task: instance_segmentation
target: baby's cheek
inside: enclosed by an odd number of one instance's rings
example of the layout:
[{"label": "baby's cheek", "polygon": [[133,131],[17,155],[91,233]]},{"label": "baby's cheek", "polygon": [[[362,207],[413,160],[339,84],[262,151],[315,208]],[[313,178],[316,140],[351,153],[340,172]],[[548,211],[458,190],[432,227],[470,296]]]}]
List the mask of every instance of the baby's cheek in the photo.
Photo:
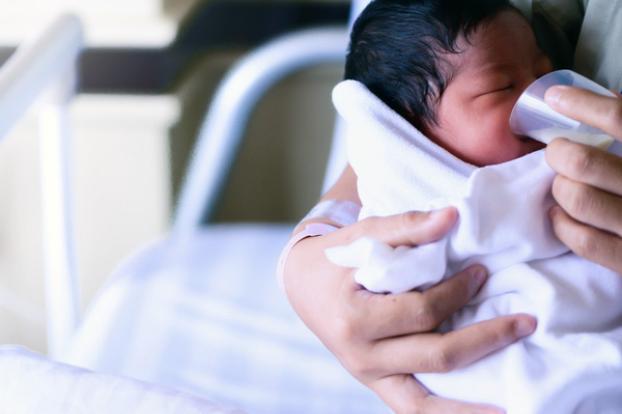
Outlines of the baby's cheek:
[{"label": "baby's cheek", "polygon": [[504,117],[503,114],[499,113],[501,111],[493,111],[488,119],[484,122],[480,124],[480,128],[489,138],[489,140],[494,142],[498,144],[499,142],[504,140],[507,135],[511,133],[509,127],[509,123],[508,118]]},{"label": "baby's cheek", "polygon": [[522,154],[520,154],[520,140],[510,131],[509,126],[502,122],[497,122],[491,125],[490,125],[486,132],[487,139],[485,144],[482,145],[482,149],[487,154],[488,164],[494,164],[511,160]]},{"label": "baby's cheek", "polygon": [[509,121],[509,112],[503,111],[498,111],[498,115],[491,119],[490,133],[495,135],[498,143],[504,142],[506,143],[517,140],[510,128]]},{"label": "baby's cheek", "polygon": [[505,151],[498,139],[498,135],[492,134],[484,128],[480,128],[477,136],[471,136],[468,148],[465,152],[468,152],[469,161],[480,166],[492,164],[496,163],[500,158],[502,153]]}]

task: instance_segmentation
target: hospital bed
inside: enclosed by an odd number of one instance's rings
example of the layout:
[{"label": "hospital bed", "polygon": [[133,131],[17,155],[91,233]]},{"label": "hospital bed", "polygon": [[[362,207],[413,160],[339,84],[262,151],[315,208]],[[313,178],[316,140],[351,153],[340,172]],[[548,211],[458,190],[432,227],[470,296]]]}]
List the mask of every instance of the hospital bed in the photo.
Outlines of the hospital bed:
[{"label": "hospital bed", "polygon": [[210,219],[240,144],[244,126],[255,104],[271,85],[300,68],[343,59],[347,37],[345,28],[322,28],[291,34],[275,40],[244,57],[227,75],[216,94],[203,126],[186,181],[182,190],[172,230],[168,237],[145,248],[122,265],[92,304],[63,359],[70,363],[102,372],[121,374],[194,392],[218,402],[238,406],[252,413],[361,413],[384,412],[380,403],[348,374],[294,314],[276,284],[274,274],[277,257],[291,230],[291,225],[259,224],[202,224]]},{"label": "hospital bed", "polygon": [[[66,66],[53,73],[63,73],[60,78],[46,80],[50,105],[42,110],[42,122],[50,136],[46,136],[44,187],[46,194],[46,296],[48,307],[48,338],[50,354],[55,360],[90,370],[88,375],[116,380],[120,376],[132,378],[139,389],[157,393],[148,384],[189,392],[227,406],[238,407],[250,413],[369,413],[386,412],[379,400],[352,378],[294,314],[276,284],[274,274],[277,257],[291,230],[291,225],[260,224],[208,224],[240,145],[245,123],[260,97],[282,78],[302,68],[343,59],[347,38],[347,28],[316,28],[283,36],[248,54],[230,71],[220,87],[206,116],[179,201],[173,227],[168,236],[145,247],[120,265],[81,318],[78,314],[77,289],[71,234],[71,217],[66,150],[69,127],[66,120],[66,105],[73,92],[74,70],[70,64],[80,51],[79,22],[67,17],[50,30],[65,33],[73,31],[60,45],[74,43],[70,55],[61,60]],[[327,183],[338,173],[343,162],[337,154],[331,161]],[[32,355],[5,350],[5,356],[37,361]],[[46,49],[27,49],[34,55],[44,54]],[[71,366],[59,365],[61,371],[71,375]]]},{"label": "hospital bed", "polygon": [[[36,111],[39,116],[41,173],[44,209],[44,233],[46,260],[46,272],[45,276],[49,347],[51,356],[58,356],[68,345],[78,324],[78,304],[71,222],[68,151],[70,130],[68,122],[68,104],[75,92],[76,62],[82,47],[82,28],[77,18],[67,15],[54,20],[45,30],[22,44],[0,70],[0,136],[5,136],[28,109],[36,103]],[[172,413],[176,412],[222,414],[241,412],[235,409],[224,408],[197,396],[181,391],[116,375],[98,373],[45,358],[22,347],[2,345],[0,349],[0,411],[15,413],[88,413],[101,414],[113,412],[152,413]]]}]

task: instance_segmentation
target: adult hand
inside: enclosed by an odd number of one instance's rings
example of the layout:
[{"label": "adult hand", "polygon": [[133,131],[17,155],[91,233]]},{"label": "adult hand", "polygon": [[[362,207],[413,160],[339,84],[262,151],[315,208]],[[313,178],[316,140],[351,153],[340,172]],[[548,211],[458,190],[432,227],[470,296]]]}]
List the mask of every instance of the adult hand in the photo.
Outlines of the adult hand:
[{"label": "adult hand", "polygon": [[307,325],[336,356],[351,374],[378,394],[396,413],[428,413],[481,414],[502,413],[500,409],[486,405],[464,403],[440,398],[429,393],[411,374],[419,372],[446,372],[469,364],[533,332],[536,322],[532,317],[525,315],[506,316],[475,324],[466,328],[443,334],[433,331],[447,318],[462,307],[475,295],[486,280],[486,270],[479,266],[470,268],[423,292],[414,291],[401,294],[372,294],[354,282],[352,269],[342,268],[330,263],[323,253],[327,248],[348,243],[362,236],[369,236],[396,246],[425,244],[439,239],[453,226],[457,217],[456,210],[450,208],[432,213],[406,213],[394,216],[369,218],[326,235],[304,239],[294,246],[285,265],[284,282],[288,297],[295,310]]},{"label": "adult hand", "polygon": [[[622,158],[595,148],[574,143],[565,139],[557,139],[547,146],[546,155],[547,161],[558,174],[554,181],[552,191],[554,197],[559,205],[550,211],[554,230],[559,239],[577,254],[622,274]],[[622,97],[606,97],[581,89],[563,86],[549,88],[545,96],[546,102],[556,111],[602,130],[622,141]]]}]

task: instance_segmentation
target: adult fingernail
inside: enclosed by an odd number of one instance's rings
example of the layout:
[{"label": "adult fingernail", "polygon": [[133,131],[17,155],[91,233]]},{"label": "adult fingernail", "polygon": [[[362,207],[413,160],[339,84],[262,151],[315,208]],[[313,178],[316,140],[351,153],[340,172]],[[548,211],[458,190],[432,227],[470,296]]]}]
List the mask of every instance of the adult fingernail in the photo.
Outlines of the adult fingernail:
[{"label": "adult fingernail", "polygon": [[431,211],[429,215],[429,218],[434,220],[440,218],[449,219],[447,218],[455,219],[456,216],[457,218],[457,211],[455,207],[447,207],[436,210]]},{"label": "adult fingernail", "polygon": [[537,324],[536,320],[532,318],[521,318],[516,322],[514,327],[515,329],[515,334],[519,337],[523,337],[529,335],[535,331]]},{"label": "adult fingernail", "polygon": [[560,212],[561,211],[561,207],[560,207],[556,205],[556,206],[551,207],[548,212],[549,214],[550,219],[554,219]]},{"label": "adult fingernail", "polygon": [[500,408],[491,406],[485,413],[488,414],[506,414],[506,411]]},{"label": "adult fingernail", "polygon": [[561,86],[557,85],[559,86],[554,86],[549,88],[545,93],[545,101],[549,104],[553,106],[560,106],[562,102],[562,96],[564,92],[569,88],[565,86]]},{"label": "adult fingernail", "polygon": [[434,217],[446,214],[448,210],[447,206],[446,208],[442,208],[431,211],[430,214],[431,217]]},{"label": "adult fingernail", "polygon": [[482,266],[475,266],[475,267],[471,269],[471,282],[474,289],[475,290],[477,290],[483,285],[487,278],[487,273],[486,269]]}]

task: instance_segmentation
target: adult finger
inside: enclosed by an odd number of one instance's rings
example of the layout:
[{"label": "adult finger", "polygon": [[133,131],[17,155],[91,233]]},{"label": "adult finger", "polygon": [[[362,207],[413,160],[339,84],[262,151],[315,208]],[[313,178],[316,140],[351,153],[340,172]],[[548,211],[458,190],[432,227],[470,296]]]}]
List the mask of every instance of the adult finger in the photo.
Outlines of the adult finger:
[{"label": "adult finger", "polygon": [[575,181],[581,182],[604,190],[612,193],[622,195],[622,159],[612,154],[600,150],[596,148],[572,142],[566,139],[556,139],[546,147],[546,159],[549,165],[557,172]]},{"label": "adult finger", "polygon": [[622,264],[618,261],[622,254],[622,239],[610,233],[579,222],[571,217],[559,207],[557,206],[552,208],[550,212],[553,226],[553,230],[557,237],[575,253],[589,260],[600,264],[612,270],[622,274]]},{"label": "adult finger", "polygon": [[622,98],[604,96],[584,89],[565,86],[553,86],[546,91],[545,98],[547,104],[557,111],[572,118],[602,130],[606,132],[612,136],[622,140]]},{"label": "adult finger", "polygon": [[447,372],[466,366],[534,332],[537,322],[533,317],[525,314],[517,314],[497,318],[477,323],[464,328],[446,333],[434,333],[410,335],[377,341],[371,349],[375,356],[375,362],[380,368],[378,374],[382,374],[381,369],[387,373],[430,372],[440,373]]},{"label": "adult finger", "polygon": [[552,193],[557,202],[571,217],[585,224],[622,236],[622,197],[613,194],[573,180],[560,175],[554,178],[552,189]]},{"label": "adult finger", "polygon": [[341,245],[346,244],[362,237],[370,237],[393,246],[408,245],[412,246],[429,243],[437,240],[444,236],[456,222],[458,214],[455,208],[449,207],[444,209],[428,212],[418,212],[414,211],[385,217],[370,217],[332,233],[329,235]]},{"label": "adult finger", "polygon": [[357,332],[365,332],[367,339],[377,339],[431,331],[435,329],[444,321],[470,301],[476,294],[487,279],[486,269],[481,266],[472,266],[441,283],[423,292],[412,291],[400,294],[390,294],[384,295],[374,294],[363,289],[353,291],[347,308],[351,312],[347,319],[353,324],[358,326]]},{"label": "adult finger", "polygon": [[368,385],[393,411],[399,414],[417,413],[424,414],[444,414],[448,413],[457,414],[501,414],[505,411],[489,405],[465,403],[453,400],[445,399],[432,395],[410,374],[401,374],[381,378]]}]

